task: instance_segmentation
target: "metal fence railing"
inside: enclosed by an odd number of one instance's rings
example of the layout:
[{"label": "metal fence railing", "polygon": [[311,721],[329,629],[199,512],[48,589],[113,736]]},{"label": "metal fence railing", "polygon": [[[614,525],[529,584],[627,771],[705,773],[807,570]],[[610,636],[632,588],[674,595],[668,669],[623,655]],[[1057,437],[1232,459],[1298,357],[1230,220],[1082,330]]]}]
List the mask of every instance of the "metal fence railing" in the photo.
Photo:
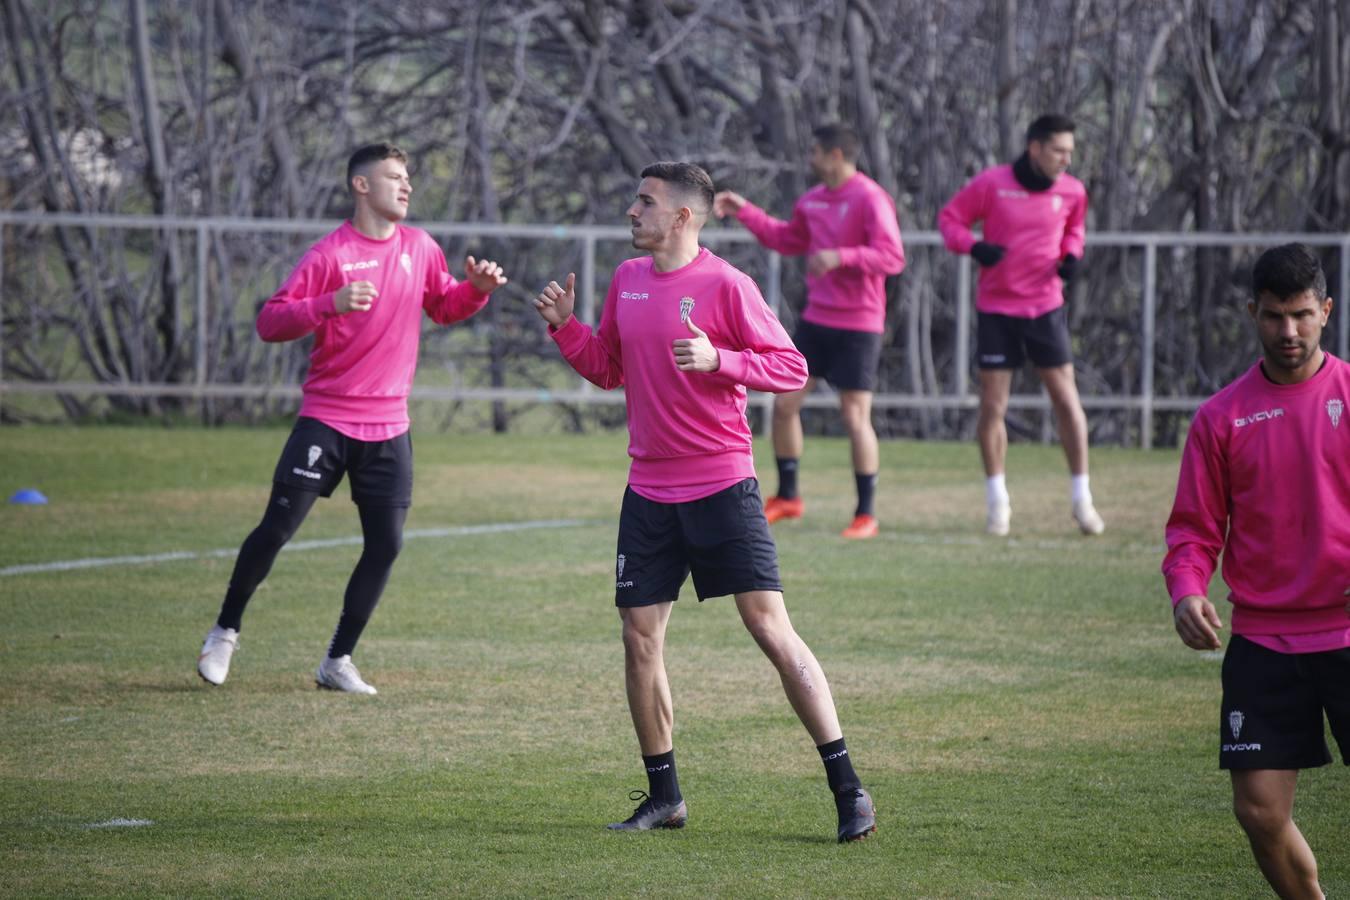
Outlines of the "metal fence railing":
[{"label": "metal fence railing", "polygon": [[[34,381],[15,378],[5,370],[5,335],[0,330],[0,397],[23,394],[181,397],[190,399],[299,396],[299,387],[213,381],[208,370],[208,250],[213,236],[236,234],[322,235],[337,225],[333,221],[267,219],[166,217],[0,211],[0,292],[4,291],[5,227],[70,228],[168,233],[192,236],[196,252],[191,268],[195,311],[193,380],[189,383]],[[1135,388],[1112,394],[1083,394],[1083,405],[1090,410],[1116,410],[1139,415],[1139,445],[1150,448],[1154,442],[1154,412],[1190,412],[1206,398],[1201,396],[1158,395],[1155,387],[1159,250],[1258,247],[1296,241],[1339,251],[1339,278],[1332,295],[1341,303],[1350,302],[1350,233],[1324,234],[1284,233],[1088,232],[1089,247],[1111,247],[1142,253],[1138,310],[1139,366]],[[578,285],[579,318],[594,325],[603,288],[597,277],[597,249],[603,241],[626,246],[632,236],[626,227],[417,222],[418,226],[436,237],[573,242],[581,252]],[[951,306],[955,319],[951,340],[954,368],[945,380],[951,391],[942,394],[878,393],[873,400],[877,409],[972,409],[979,405],[969,380],[972,274],[969,256],[951,258],[956,268]],[[542,391],[528,388],[415,385],[413,399],[591,403],[622,403],[621,395],[599,391],[578,377],[572,389]],[[764,295],[776,312],[783,308],[782,258],[765,250]],[[714,227],[703,232],[706,244],[755,244],[754,238],[742,229]],[[1334,345],[1339,356],[1350,359],[1350,315],[1336,311]],[[906,248],[941,248],[942,240],[936,231],[906,231],[903,236]],[[1048,412],[1049,402],[1043,393],[1013,395],[1009,407]],[[818,394],[807,399],[807,406],[833,406],[835,399]],[[755,395],[752,401],[768,415],[771,395]]]}]

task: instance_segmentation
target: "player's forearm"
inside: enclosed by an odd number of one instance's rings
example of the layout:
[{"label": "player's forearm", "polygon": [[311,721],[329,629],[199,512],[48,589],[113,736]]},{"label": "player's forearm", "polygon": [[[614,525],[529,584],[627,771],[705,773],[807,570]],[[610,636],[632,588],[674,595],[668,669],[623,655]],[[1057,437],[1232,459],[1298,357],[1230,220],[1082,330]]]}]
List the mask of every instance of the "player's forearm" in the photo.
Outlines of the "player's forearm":
[{"label": "player's forearm", "polygon": [[763,210],[748,201],[737,214],[737,218],[756,238],[765,247],[784,255],[802,255],[808,251],[809,241],[794,222],[781,220],[773,217]]},{"label": "player's forearm", "polygon": [[735,351],[719,348],[720,367],[715,375],[754,390],[776,393],[783,393],[799,390],[806,385],[808,374],[805,359],[798,350],[785,348],[763,352],[748,350]]},{"label": "player's forearm", "polygon": [[842,266],[858,270],[866,274],[885,275],[898,275],[904,270],[905,258],[902,246],[897,243],[885,243],[838,248]]},{"label": "player's forearm", "polygon": [[487,304],[491,295],[480,291],[467,281],[458,282],[437,302],[427,307],[427,312],[434,321],[443,326],[468,319],[483,309]]},{"label": "player's forearm", "polygon": [[558,346],[564,358],[577,373],[602,389],[611,390],[623,385],[622,367],[611,357],[603,341],[586,326],[574,317],[570,317],[561,326],[549,328],[550,335]]},{"label": "player's forearm", "polygon": [[259,313],[256,323],[256,330],[260,338],[267,342],[282,342],[299,339],[313,333],[326,318],[336,315],[333,292],[310,298],[289,298],[282,295],[275,296],[267,302]]},{"label": "player's forearm", "polygon": [[974,219],[965,217],[950,204],[940,212],[938,220],[938,228],[946,246],[951,252],[959,254],[968,254],[977,240],[971,228]]}]

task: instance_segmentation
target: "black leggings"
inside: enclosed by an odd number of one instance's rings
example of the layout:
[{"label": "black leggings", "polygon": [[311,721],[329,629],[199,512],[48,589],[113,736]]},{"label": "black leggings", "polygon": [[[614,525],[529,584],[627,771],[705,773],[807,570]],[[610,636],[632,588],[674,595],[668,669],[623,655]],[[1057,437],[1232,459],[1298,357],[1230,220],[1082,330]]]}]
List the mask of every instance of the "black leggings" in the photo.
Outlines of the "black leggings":
[{"label": "black leggings", "polygon": [[[334,657],[351,654],[378,602],[402,545],[402,533],[408,510],[404,507],[360,506],[359,510],[365,547],[346,588],[342,614],[328,654]],[[243,612],[260,583],[267,577],[280,550],[294,535],[319,496],[315,493],[275,483],[263,519],[244,541],[238,556],[217,624],[224,628],[240,629]]]}]

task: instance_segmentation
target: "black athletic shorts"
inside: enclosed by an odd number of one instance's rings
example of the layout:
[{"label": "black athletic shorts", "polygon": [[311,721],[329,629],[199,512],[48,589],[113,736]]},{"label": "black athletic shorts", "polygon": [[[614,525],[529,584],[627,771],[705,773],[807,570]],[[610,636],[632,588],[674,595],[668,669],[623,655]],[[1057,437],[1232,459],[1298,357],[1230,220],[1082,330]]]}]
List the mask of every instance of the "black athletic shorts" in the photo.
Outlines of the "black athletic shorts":
[{"label": "black athletic shorts", "polygon": [[1037,368],[1054,368],[1073,362],[1065,307],[1062,306],[1039,317],[1029,319],[984,312],[977,313],[977,349],[978,369],[1019,369],[1028,357]]},{"label": "black athletic shorts", "polygon": [[283,450],[274,475],[274,482],[296,488],[318,492],[323,497],[330,497],[345,473],[350,479],[352,500],[358,505],[398,507],[410,507],[412,497],[412,445],[409,431],[387,441],[367,442],[351,439],[316,419],[299,417]]},{"label": "black athletic shorts", "polygon": [[758,590],[781,591],[776,548],[763,513],[763,505],[756,479],[749,478],[710,496],[685,503],[658,503],[645,498],[628,487],[623,496],[617,546],[616,577],[616,607],[639,607],[678,599],[680,588],[691,571],[698,600]]},{"label": "black athletic shorts", "polygon": [[802,320],[798,324],[793,337],[793,342],[806,359],[810,376],[826,380],[835,390],[852,390],[875,391],[882,341],[882,334],[826,327]]},{"label": "black athletic shorts", "polygon": [[1345,763],[1350,766],[1350,648],[1319,653],[1287,654],[1273,651],[1238,635],[1231,636],[1222,667],[1223,695],[1220,728],[1220,769],[1300,769],[1321,766],[1333,761],[1325,739],[1324,711]]}]

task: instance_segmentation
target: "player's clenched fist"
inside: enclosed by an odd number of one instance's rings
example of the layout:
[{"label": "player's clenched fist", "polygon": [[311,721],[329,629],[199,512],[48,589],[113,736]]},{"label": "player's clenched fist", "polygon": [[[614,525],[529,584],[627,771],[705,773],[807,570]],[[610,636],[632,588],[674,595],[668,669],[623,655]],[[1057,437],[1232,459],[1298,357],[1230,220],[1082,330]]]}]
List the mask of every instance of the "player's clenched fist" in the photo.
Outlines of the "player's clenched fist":
[{"label": "player's clenched fist", "polygon": [[548,324],[560,328],[573,314],[575,299],[574,287],[576,274],[570,272],[565,281],[565,287],[552,280],[548,284],[534,301],[535,308]]},{"label": "player's clenched fist", "polygon": [[736,215],[747,202],[745,198],[737,193],[730,191],[717,192],[714,198],[714,214],[719,218],[724,218],[727,214]]},{"label": "player's clenched fist", "polygon": [[369,281],[358,281],[347,284],[336,292],[334,299],[335,310],[340,314],[345,314],[357,311],[369,311],[378,293],[373,283]]}]

